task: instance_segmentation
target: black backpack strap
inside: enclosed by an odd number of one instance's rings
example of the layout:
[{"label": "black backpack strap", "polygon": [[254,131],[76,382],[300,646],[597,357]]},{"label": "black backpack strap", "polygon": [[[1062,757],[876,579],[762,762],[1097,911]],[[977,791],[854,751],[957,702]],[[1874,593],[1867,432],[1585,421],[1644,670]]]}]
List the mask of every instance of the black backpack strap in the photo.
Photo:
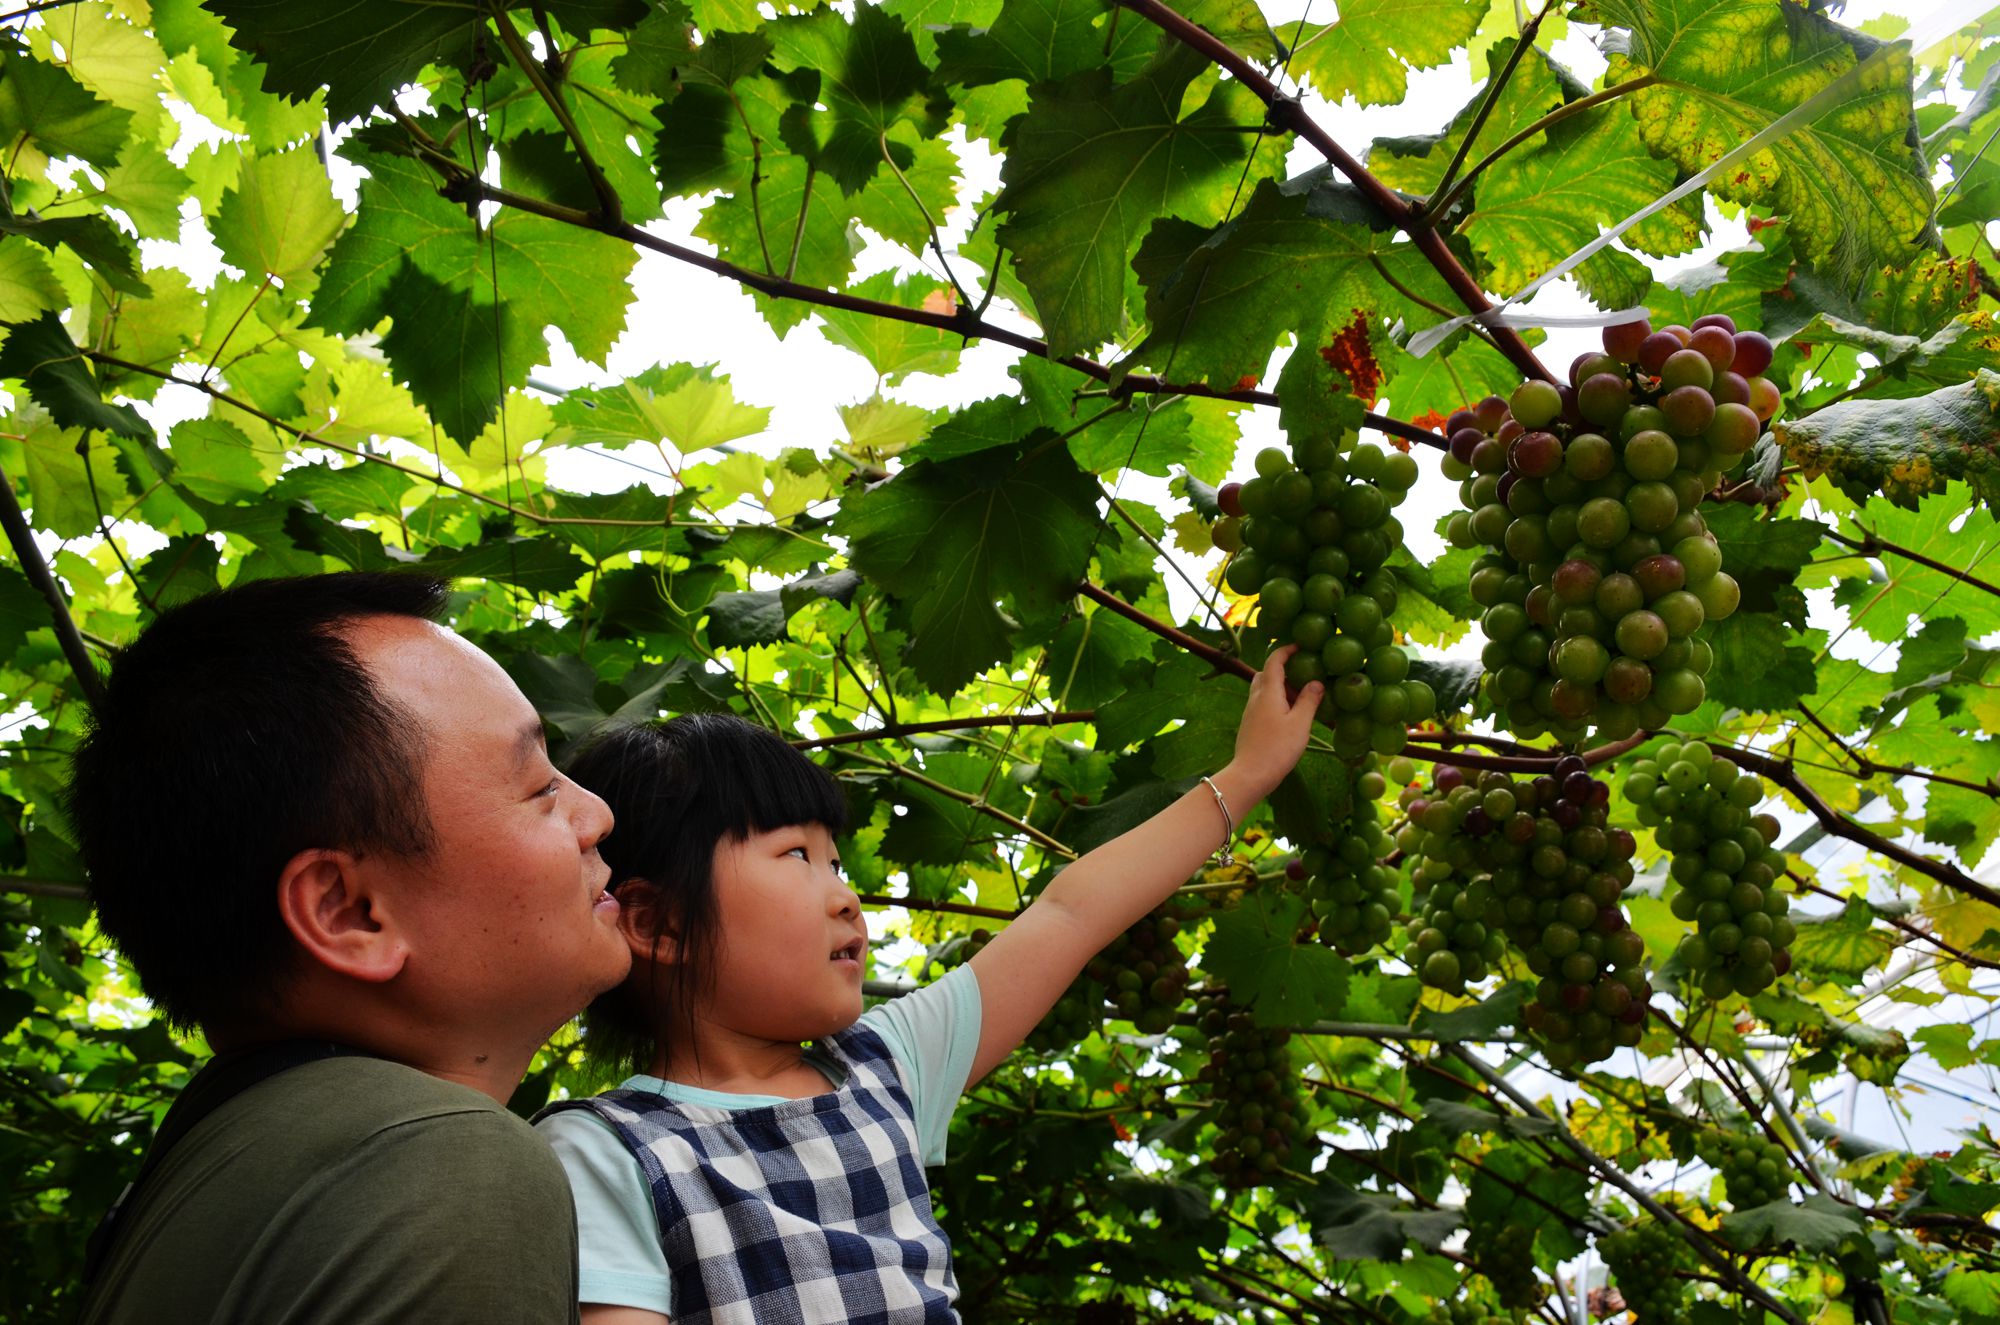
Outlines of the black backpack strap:
[{"label": "black backpack strap", "polygon": [[116,1237],[120,1217],[172,1148],[218,1108],[250,1088],[291,1068],[335,1057],[365,1056],[363,1051],[327,1040],[284,1040],[217,1055],[188,1081],[172,1104],[147,1149],[138,1172],[105,1214],[87,1241],[83,1283],[94,1283]]}]

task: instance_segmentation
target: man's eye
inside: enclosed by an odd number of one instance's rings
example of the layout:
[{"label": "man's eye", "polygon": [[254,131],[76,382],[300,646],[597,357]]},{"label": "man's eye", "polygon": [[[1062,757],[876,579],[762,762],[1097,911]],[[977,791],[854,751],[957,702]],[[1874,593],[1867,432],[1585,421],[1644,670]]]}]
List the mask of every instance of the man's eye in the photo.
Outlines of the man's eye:
[{"label": "man's eye", "polygon": [[559,774],[549,782],[538,795],[545,796],[553,796],[561,790],[562,779]]}]

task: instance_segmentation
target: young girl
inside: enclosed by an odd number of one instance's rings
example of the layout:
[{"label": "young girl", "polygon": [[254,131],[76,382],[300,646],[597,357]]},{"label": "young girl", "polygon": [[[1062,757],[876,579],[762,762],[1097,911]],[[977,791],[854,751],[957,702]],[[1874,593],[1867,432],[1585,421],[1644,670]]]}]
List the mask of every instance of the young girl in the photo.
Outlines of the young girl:
[{"label": "young girl", "polygon": [[960,1093],[1002,1062],[1053,1005],[1093,955],[1182,884],[1299,759],[1321,694],[1318,682],[1288,702],[1282,669],[1290,648],[1276,652],[1252,685],[1231,762],[1152,819],[1064,868],[1034,902],[972,960],[926,988],[861,1015],[866,922],[834,855],[845,807],[833,780],[773,733],[733,718],[699,715],[611,733],[580,754],[570,775],[611,803],[618,827],[603,845],[634,963],[630,977],[586,1014],[586,1046],[637,1071],[616,1091],[558,1106],[538,1122],[570,1174],[578,1211],[583,1319],[591,1325],[715,1322],[957,1322],[948,1242],[932,1216],[923,1165],[942,1162],[949,1119]]}]

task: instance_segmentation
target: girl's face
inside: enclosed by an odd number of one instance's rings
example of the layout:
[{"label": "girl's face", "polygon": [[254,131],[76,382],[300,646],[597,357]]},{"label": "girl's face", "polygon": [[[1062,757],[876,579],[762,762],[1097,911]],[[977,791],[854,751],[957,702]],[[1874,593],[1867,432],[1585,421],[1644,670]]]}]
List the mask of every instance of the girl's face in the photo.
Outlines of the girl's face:
[{"label": "girl's face", "polygon": [[717,844],[712,869],[719,933],[714,953],[714,982],[703,1020],[741,1035],[774,1041],[797,1042],[825,1036],[855,1023],[863,1008],[861,987],[868,932],[858,898],[841,877],[831,834],[822,824],[800,824]]}]

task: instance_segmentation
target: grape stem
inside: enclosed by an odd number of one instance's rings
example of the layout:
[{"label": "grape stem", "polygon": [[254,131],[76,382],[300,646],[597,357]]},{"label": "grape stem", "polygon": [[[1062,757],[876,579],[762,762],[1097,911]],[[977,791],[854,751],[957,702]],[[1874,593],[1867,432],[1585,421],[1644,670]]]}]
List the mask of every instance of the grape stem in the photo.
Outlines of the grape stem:
[{"label": "grape stem", "polygon": [[1796,1147],[1795,1158],[1797,1164],[1819,1192],[1839,1198],[1830,1188],[1818,1165],[1811,1157],[1811,1146],[1788,1106],[1781,1101],[1772,1082],[1761,1070],[1746,1050],[1738,1053],[1738,1060],[1769,1101],[1772,1111],[1777,1114]]},{"label": "grape stem", "polygon": [[1903,865],[1958,892],[2000,908],[2000,892],[1981,883],[1948,864],[1931,859],[1891,841],[1840,814],[1802,780],[1790,762],[1721,741],[1704,741],[1715,753],[1778,784],[1797,799],[1828,832]]},{"label": "grape stem", "polygon": [[1599,1174],[1600,1180],[1620,1190],[1655,1219],[1688,1229],[1687,1244],[1705,1261],[1720,1272],[1737,1291],[1789,1325],[1805,1325],[1799,1316],[1733,1265],[1725,1248],[1713,1240],[1713,1235],[1653,1198],[1613,1163],[1596,1153],[1540,1108],[1479,1055],[1457,1044],[1442,1046],[1527,1115],[1549,1123],[1555,1128],[1553,1137]]},{"label": "grape stem", "polygon": [[795,748],[805,750],[884,740],[892,740],[915,734],[944,733],[971,728],[1049,726],[1093,722],[1096,716],[1093,710],[982,715],[929,721],[886,724],[878,727],[819,738],[791,741]]},{"label": "grape stem", "polygon": [[[1748,1117],[1754,1119],[1770,1141],[1785,1153],[1795,1168],[1819,1191],[1826,1192],[1826,1184],[1806,1156],[1806,1144],[1803,1137],[1797,1137],[1799,1148],[1796,1153],[1740,1081],[1732,1074],[1724,1071],[1721,1063],[1712,1057],[1707,1047],[1697,1042],[1687,1028],[1660,1007],[1652,1007],[1651,1014],[1671,1029],[1684,1046],[1702,1063],[1737,1101]],[[1784,1112],[1775,1096],[1761,1078],[1773,1110]],[[1786,1120],[1796,1136],[1796,1123],[1787,1116]]]},{"label": "grape stem", "polygon": [[[1579,113],[1659,82],[1658,75],[1648,73],[1566,103],[1545,115],[1502,142],[1475,165],[1442,198],[1434,191],[1435,203],[1428,206],[1427,211],[1433,217],[1446,216],[1477,177],[1507,153],[1534,136]],[[1439,190],[1446,186],[1442,181]]]},{"label": "grape stem", "polygon": [[[1265,103],[1272,126],[1301,136],[1353,183],[1367,201],[1407,235],[1470,312],[1480,315],[1493,309],[1492,302],[1436,230],[1413,203],[1387,187],[1341,146],[1305,111],[1299,100],[1286,94],[1252,63],[1217,37],[1158,0],[1114,0],[1122,8],[1131,10],[1228,72]],[[1552,382],[1556,381],[1515,329],[1503,325],[1490,328],[1496,347],[1526,377]]]},{"label": "grape stem", "polygon": [[1865,557],[1880,558],[1884,553],[1906,559],[1991,594],[2000,596],[2000,586],[1909,549],[1883,539],[1877,535],[1864,529],[1864,537],[1858,540],[1829,529],[1823,534],[1827,539],[1854,550]]},{"label": "grape stem", "polygon": [[55,635],[87,701],[93,709],[102,706],[103,682],[80,634],[59,586],[33,537],[23,511],[15,495],[11,478],[0,471],[0,521],[23,572],[49,606]]},{"label": "grape stem", "polygon": [[[1873,908],[1877,917],[1915,939],[1933,945],[1942,952],[1970,966],[2000,971],[2000,963],[1972,954],[1949,943],[1935,934],[1896,915],[1887,913],[1879,908]],[[1851,899],[1826,888],[1788,868],[1787,875],[1801,891],[1807,891],[1827,899],[1844,904]]]},{"label": "grape stem", "polygon": [[1807,706],[1802,703],[1799,710],[1815,727],[1831,741],[1841,754],[1854,762],[1858,778],[1865,779],[1879,775],[1896,777],[1909,776],[1957,787],[2000,799],[2000,785],[1991,780],[1979,783],[1904,765],[1884,765],[1854,748]]},{"label": "grape stem", "polygon": [[[1533,49],[1541,26],[1554,4],[1554,0],[1545,0],[1544,4],[1521,30],[1505,64],[1492,80],[1462,140],[1431,193],[1433,200],[1450,188],[1476,140],[1485,127],[1505,88],[1529,49]],[[1432,219],[1447,212],[1443,206],[1433,207],[1426,203],[1424,213]],[[1453,190],[1447,197],[1456,197],[1458,190]]]},{"label": "grape stem", "polygon": [[906,909],[965,915],[1003,920],[1013,920],[1020,912],[999,908],[983,907],[971,904],[886,895],[862,894],[857,899],[865,905],[902,907]]},{"label": "grape stem", "polygon": [[[1116,374],[1112,368],[1080,355],[1057,356],[1046,342],[984,320],[979,309],[962,304],[949,314],[900,306],[750,270],[666,240],[628,222],[608,223],[594,214],[488,184],[454,163],[427,153],[426,162],[447,176],[442,195],[459,202],[489,202],[605,234],[736,282],[766,297],[853,311],[884,319],[925,326],[973,340],[997,341],[1060,364],[1104,384],[1110,396],[1175,395],[1259,405],[1278,405],[1275,392],[1251,388],[1226,390],[1203,383],[1174,383],[1146,374]],[[1445,444],[1438,434],[1402,420],[1367,412],[1363,425],[1385,434],[1436,447]]]}]

